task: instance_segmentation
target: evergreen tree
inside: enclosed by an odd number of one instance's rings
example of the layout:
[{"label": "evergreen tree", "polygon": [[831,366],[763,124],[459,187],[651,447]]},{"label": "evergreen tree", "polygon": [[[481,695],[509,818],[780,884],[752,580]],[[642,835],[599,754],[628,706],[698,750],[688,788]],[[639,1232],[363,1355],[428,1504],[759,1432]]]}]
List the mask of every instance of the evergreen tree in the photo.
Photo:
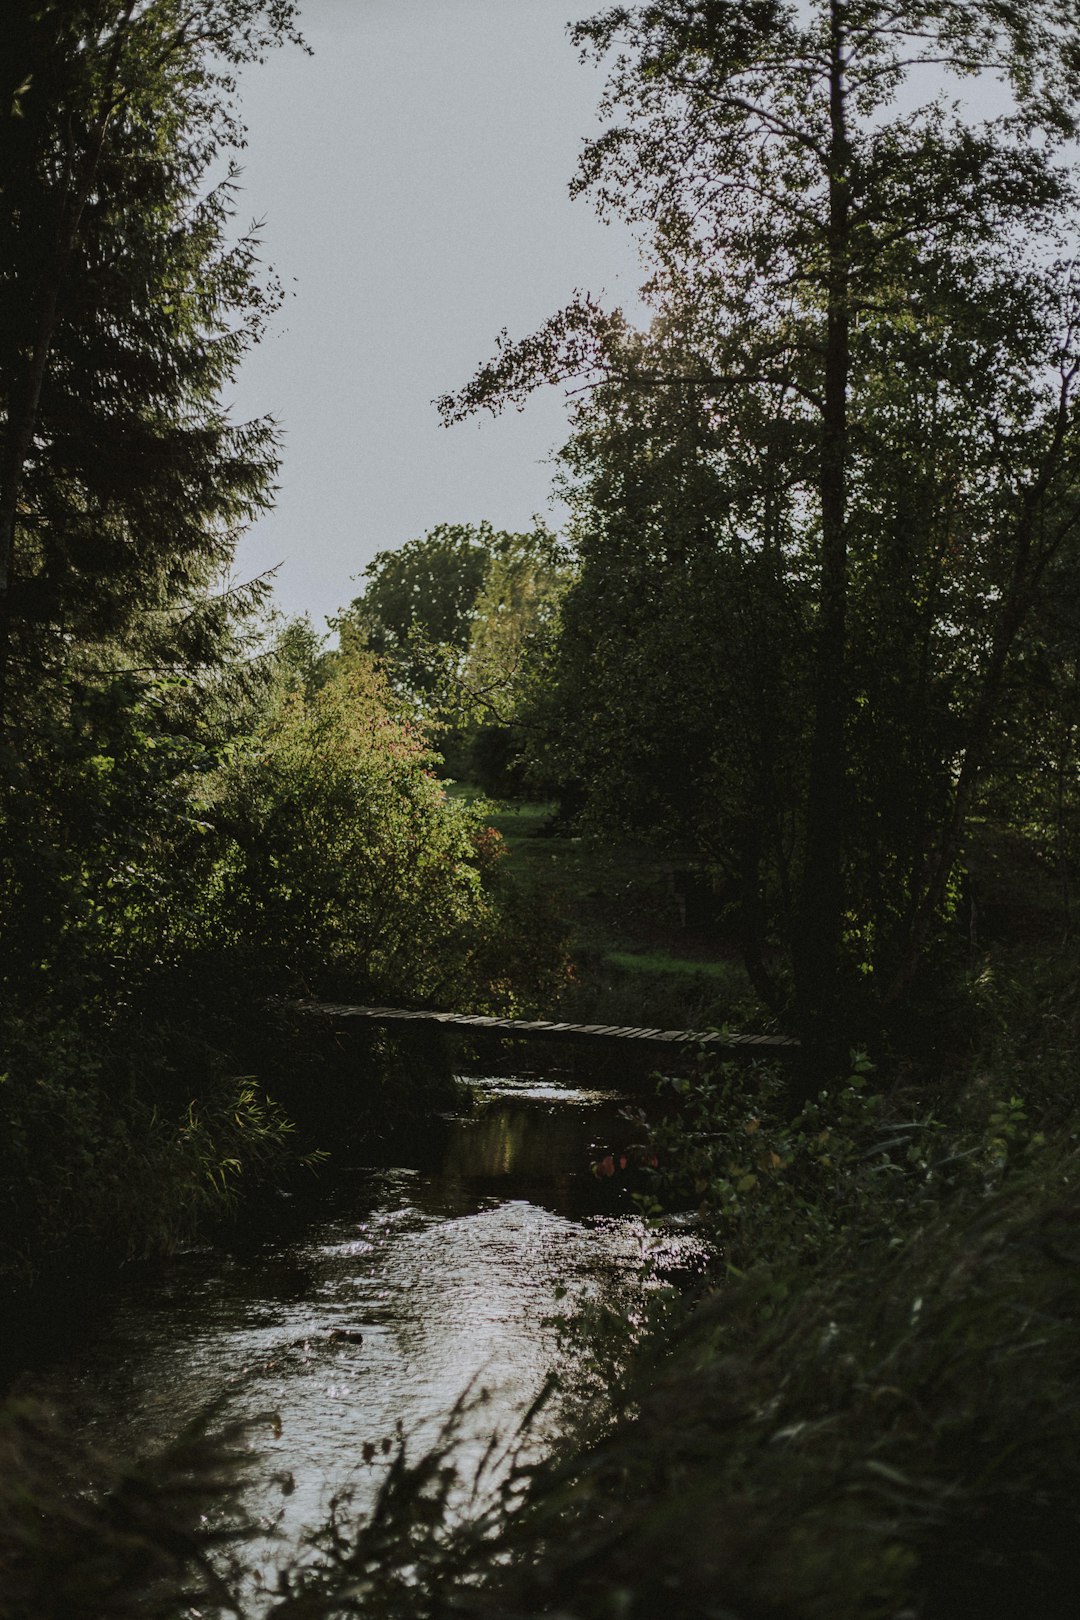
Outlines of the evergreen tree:
[{"label": "evergreen tree", "polygon": [[191,904],[199,861],[188,858],[200,814],[197,783],[220,720],[227,667],[243,643],[243,618],[263,586],[233,587],[228,574],[239,530],[270,500],[277,455],[273,422],[231,423],[220,398],[277,295],[260,281],[255,235],[233,239],[237,173],[227,158],[243,137],[233,106],[235,71],[292,32],[293,6],[272,0],[84,0],[64,5],[15,0],[6,8],[0,91],[0,705],[3,723],[3,911],[6,974],[55,993],[66,972],[85,987],[117,974],[133,951],[155,959],[172,894],[178,916]]},{"label": "evergreen tree", "polygon": [[233,69],[259,56],[291,29],[292,5],[251,0],[217,0],[197,5],[177,0],[88,0],[62,5],[16,0],[6,9],[0,112],[0,679],[5,719],[19,731],[43,677],[70,662],[76,648],[160,669],[211,664],[223,609],[210,605],[209,588],[226,577],[238,529],[267,503],[276,462],[273,423],[231,424],[220,399],[275,296],[259,282],[255,235],[232,241],[236,170],[213,180],[242,134],[232,107]]}]

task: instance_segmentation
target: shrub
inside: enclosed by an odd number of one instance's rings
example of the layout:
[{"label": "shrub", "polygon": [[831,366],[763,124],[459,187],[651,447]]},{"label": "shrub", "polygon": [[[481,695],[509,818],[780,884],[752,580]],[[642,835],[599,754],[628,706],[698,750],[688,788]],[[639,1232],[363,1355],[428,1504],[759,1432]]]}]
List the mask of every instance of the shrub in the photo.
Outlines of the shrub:
[{"label": "shrub", "polygon": [[250,1078],[232,1075],[223,1056],[195,1037],[165,1025],[150,1036],[117,1031],[123,1047],[93,1037],[76,1020],[39,1022],[9,1017],[3,1025],[6,1071],[0,1075],[0,1281],[25,1283],[49,1263],[128,1259],[168,1251],[192,1240],[206,1220],[232,1213],[242,1188],[285,1161],[289,1122]]},{"label": "shrub", "polygon": [[206,938],[213,954],[260,981],[265,991],[347,994],[355,999],[449,1003],[478,994],[472,964],[497,926],[497,913],[484,884],[478,812],[448,798],[432,770],[433,758],[417,728],[394,706],[382,677],[370,663],[355,658],[323,688],[309,695],[293,690],[281,694],[250,744],[240,749],[222,774],[213,813],[227,840],[207,902]]}]

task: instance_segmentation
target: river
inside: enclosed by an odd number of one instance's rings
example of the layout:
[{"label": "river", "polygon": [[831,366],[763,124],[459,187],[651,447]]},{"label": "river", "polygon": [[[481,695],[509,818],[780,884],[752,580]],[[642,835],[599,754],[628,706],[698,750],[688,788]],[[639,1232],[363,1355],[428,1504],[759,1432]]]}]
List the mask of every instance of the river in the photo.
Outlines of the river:
[{"label": "river", "polygon": [[[244,1507],[291,1547],[324,1516],[332,1494],[348,1487],[360,1511],[372,1502],[387,1465],[381,1443],[403,1428],[412,1452],[431,1443],[466,1389],[475,1397],[455,1439],[455,1459],[466,1474],[495,1429],[508,1434],[554,1370],[573,1380],[556,1321],[602,1291],[629,1314],[640,1305],[649,1237],[620,1178],[596,1179],[589,1165],[631,1136],[618,1094],[534,1077],[471,1079],[472,1106],[443,1121],[398,1164],[356,1166],[324,1171],[317,1197],[245,1240],[203,1249],[121,1278],[30,1386],[63,1401],[90,1435],[112,1448],[140,1451],[177,1432],[209,1403],[222,1400],[225,1418],[274,1413],[256,1432],[261,1461]],[[701,1257],[696,1238],[667,1233],[665,1265],[695,1264]],[[558,1400],[539,1421],[534,1443],[547,1444],[561,1420]],[[281,1540],[259,1553],[269,1582]]]}]

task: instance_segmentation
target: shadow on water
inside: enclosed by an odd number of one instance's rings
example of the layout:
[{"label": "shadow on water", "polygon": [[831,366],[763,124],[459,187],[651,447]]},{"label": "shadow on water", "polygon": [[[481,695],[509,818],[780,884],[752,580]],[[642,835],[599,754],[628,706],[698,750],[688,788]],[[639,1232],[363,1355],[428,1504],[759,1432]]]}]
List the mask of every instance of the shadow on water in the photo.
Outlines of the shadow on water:
[{"label": "shadow on water", "polygon": [[[601,1289],[637,1298],[646,1236],[625,1190],[591,1175],[590,1162],[627,1137],[619,1096],[531,1079],[473,1081],[474,1107],[418,1138],[407,1164],[343,1168],[325,1177],[316,1203],[231,1245],[188,1254],[152,1271],[144,1267],[119,1286],[30,1386],[73,1407],[87,1433],[112,1445],[139,1450],[177,1431],[191,1416],[224,1394],[229,1418],[274,1410],[279,1418],[265,1434],[266,1478],[249,1507],[292,1539],[320,1518],[332,1490],[350,1485],[361,1502],[375,1493],[382,1463],[363,1463],[362,1450],[403,1426],[418,1446],[431,1442],[465,1388],[486,1391],[486,1402],[465,1422],[459,1442],[463,1464],[494,1429],[509,1430],[561,1359],[555,1313],[575,1309]],[[693,1239],[684,1239],[688,1262],[699,1252]]]},{"label": "shadow on water", "polygon": [[441,1122],[442,1129],[430,1135],[412,1158],[424,1177],[424,1200],[435,1211],[457,1212],[488,1197],[524,1198],[556,1214],[571,1218],[631,1211],[632,1203],[618,1187],[600,1186],[589,1172],[591,1163],[614,1142],[626,1138],[628,1127],[620,1116],[626,1100],[618,1092],[586,1090],[530,1078],[473,1082],[473,1111]]}]

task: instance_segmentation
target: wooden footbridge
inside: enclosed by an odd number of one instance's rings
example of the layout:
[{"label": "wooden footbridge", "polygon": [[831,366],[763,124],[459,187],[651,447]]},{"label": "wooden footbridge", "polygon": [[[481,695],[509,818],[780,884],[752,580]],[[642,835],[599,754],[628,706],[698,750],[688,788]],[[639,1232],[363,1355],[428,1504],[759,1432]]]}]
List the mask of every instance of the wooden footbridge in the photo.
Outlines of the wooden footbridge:
[{"label": "wooden footbridge", "polygon": [[779,1035],[738,1034],[725,1031],[665,1030],[657,1028],[593,1025],[381,1007],[371,1007],[291,1000],[283,1005],[291,1011],[318,1016],[334,1021],[363,1021],[378,1026],[416,1023],[469,1034],[485,1033],[512,1039],[542,1039],[579,1045],[604,1042],[633,1042],[671,1048],[701,1048],[741,1057],[793,1058],[801,1050],[796,1038]]}]

